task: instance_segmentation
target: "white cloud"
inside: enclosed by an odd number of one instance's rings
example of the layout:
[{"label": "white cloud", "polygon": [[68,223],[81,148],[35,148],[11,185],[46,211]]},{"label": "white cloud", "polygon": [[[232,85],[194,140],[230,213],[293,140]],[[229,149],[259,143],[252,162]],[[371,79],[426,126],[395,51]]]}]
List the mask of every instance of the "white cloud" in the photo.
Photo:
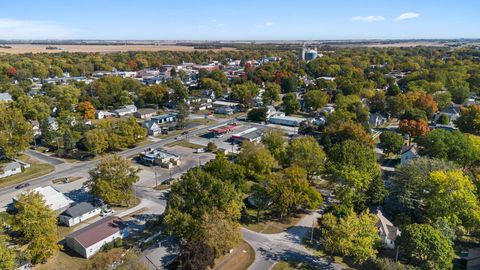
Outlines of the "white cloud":
[{"label": "white cloud", "polygon": [[6,18],[0,18],[0,39],[64,39],[73,38],[75,35],[75,31],[62,26],[56,23],[47,21],[21,20]]},{"label": "white cloud", "polygon": [[420,15],[419,13],[409,12],[402,14],[396,18],[395,17],[395,21],[399,21],[413,19],[419,17]]},{"label": "white cloud", "polygon": [[265,22],[261,24],[256,25],[257,28],[270,28],[275,26],[276,24],[276,23],[272,21],[269,21]]},{"label": "white cloud", "polygon": [[352,17],[353,22],[354,21],[371,22],[385,21],[385,17],[381,16],[354,16],[356,17]]}]

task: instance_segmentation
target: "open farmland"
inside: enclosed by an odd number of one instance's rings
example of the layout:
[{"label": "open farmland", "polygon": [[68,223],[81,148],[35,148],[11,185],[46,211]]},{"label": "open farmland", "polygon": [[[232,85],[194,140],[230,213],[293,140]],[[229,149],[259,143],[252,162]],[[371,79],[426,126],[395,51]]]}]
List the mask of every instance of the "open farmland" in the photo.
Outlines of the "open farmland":
[{"label": "open farmland", "polygon": [[[43,44],[7,44],[12,48],[0,48],[0,54],[6,53],[9,54],[36,53],[48,53],[71,52],[78,52],[93,53],[97,52],[102,53],[108,53],[132,51],[206,51],[206,49],[196,49],[192,46],[182,46],[173,44],[151,45],[132,44],[120,45],[91,45],[83,44],[61,45],[51,44],[47,45]],[[234,48],[222,48],[220,49],[212,49],[212,51],[235,50]],[[47,49],[47,47],[53,47],[56,49]]]}]

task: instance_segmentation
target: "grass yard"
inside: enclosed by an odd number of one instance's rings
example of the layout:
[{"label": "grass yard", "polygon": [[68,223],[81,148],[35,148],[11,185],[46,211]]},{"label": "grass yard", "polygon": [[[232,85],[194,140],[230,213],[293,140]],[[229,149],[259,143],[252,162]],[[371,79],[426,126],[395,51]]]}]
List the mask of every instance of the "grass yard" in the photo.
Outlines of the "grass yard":
[{"label": "grass yard", "polygon": [[204,148],[205,146],[189,142],[188,142],[185,140],[179,140],[165,145],[165,147],[181,146],[187,148],[195,149]]},{"label": "grass yard", "polygon": [[166,190],[172,187],[170,186],[172,185],[164,184],[160,184],[156,186],[155,185],[154,189],[160,191]]},{"label": "grass yard", "polygon": [[233,119],[240,116],[245,115],[246,117],[246,114],[242,112],[243,113],[235,113],[231,115],[219,114],[215,114],[213,115],[217,118],[228,119]]},{"label": "grass yard", "polygon": [[269,213],[265,213],[261,215],[260,222],[257,223],[256,215],[256,211],[253,209],[248,209],[241,219],[242,225],[250,230],[261,233],[269,234],[273,234],[280,233],[286,230],[291,227],[295,226],[304,216],[304,214],[295,214],[290,217],[280,221],[278,217],[274,217]]},{"label": "grass yard", "polygon": [[210,119],[193,119],[188,121],[191,123],[192,123],[204,125],[211,125],[217,123],[217,121]]},{"label": "grass yard", "polygon": [[38,162],[25,155],[22,155],[17,158],[20,160],[28,163],[32,165],[21,173],[4,178],[0,179],[0,188],[20,183],[30,179],[42,176],[51,172],[54,170],[54,166],[49,164],[43,163]]},{"label": "grass yard", "polygon": [[85,269],[88,263],[94,261],[98,262],[99,261],[106,262],[108,265],[110,261],[114,261],[120,259],[122,254],[125,251],[121,248],[115,248],[106,252],[100,252],[88,260],[81,257],[72,251],[70,250],[57,251],[51,258],[49,258],[45,264],[40,264],[35,266],[34,270],[65,270],[67,265],[69,270],[80,270]]},{"label": "grass yard", "polygon": [[312,268],[312,267],[308,265],[304,265],[300,262],[293,262],[281,261],[277,263],[270,269],[273,270],[296,270],[294,269],[303,270],[312,270],[317,268]]},{"label": "grass yard", "polygon": [[174,131],[169,131],[168,134],[161,134],[154,137],[158,138],[163,139],[170,137],[176,136],[181,134],[184,131],[180,130],[172,130]]},{"label": "grass yard", "polygon": [[213,269],[216,270],[245,270],[252,264],[255,259],[255,253],[252,247],[248,243],[244,242],[242,244],[234,248],[232,253],[226,254],[215,260],[215,265]]}]

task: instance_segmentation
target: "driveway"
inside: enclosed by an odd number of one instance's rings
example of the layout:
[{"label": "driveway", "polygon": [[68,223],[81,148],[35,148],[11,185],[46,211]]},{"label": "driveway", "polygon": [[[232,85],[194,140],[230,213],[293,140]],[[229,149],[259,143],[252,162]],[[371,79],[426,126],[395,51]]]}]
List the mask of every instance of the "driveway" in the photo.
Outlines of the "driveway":
[{"label": "driveway", "polygon": [[303,218],[298,224],[284,232],[276,234],[265,234],[259,233],[243,228],[242,229],[244,240],[248,242],[253,248],[255,250],[256,256],[255,260],[252,265],[247,269],[252,270],[267,270],[273,267],[274,264],[280,261],[298,261],[305,262],[319,269],[342,269],[341,266],[327,261],[321,257],[315,256],[313,252],[302,245],[302,239],[308,236],[311,231],[313,223],[320,215],[316,212],[315,212]]},{"label": "driveway", "polygon": [[37,159],[53,165],[55,166],[56,165],[63,164],[64,162],[64,161],[48,155],[34,150],[29,149],[25,151],[26,154]]}]

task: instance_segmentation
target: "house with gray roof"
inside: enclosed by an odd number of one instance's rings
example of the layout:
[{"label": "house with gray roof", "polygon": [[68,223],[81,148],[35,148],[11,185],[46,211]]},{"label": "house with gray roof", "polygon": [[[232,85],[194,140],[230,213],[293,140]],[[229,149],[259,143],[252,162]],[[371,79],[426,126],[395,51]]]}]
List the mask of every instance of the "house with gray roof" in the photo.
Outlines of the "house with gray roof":
[{"label": "house with gray roof", "polygon": [[9,102],[13,101],[13,100],[12,96],[8,93],[0,93],[0,102]]},{"label": "house with gray roof", "polygon": [[71,207],[66,210],[59,215],[59,223],[66,226],[70,227],[80,223],[84,221],[100,214],[101,210],[99,207],[96,207],[91,204],[86,202],[82,202]]},{"label": "house with gray roof", "polygon": [[6,177],[17,174],[21,173],[23,169],[29,168],[30,164],[18,160],[14,160],[10,162],[2,163],[0,161],[0,179]]},{"label": "house with gray roof", "polygon": [[376,215],[378,219],[378,220],[375,226],[378,229],[379,235],[381,238],[383,243],[387,248],[391,248],[391,249],[395,248],[395,241],[397,237],[401,234],[400,230],[395,226],[385,217],[381,211],[382,210],[377,210],[377,214]]}]

